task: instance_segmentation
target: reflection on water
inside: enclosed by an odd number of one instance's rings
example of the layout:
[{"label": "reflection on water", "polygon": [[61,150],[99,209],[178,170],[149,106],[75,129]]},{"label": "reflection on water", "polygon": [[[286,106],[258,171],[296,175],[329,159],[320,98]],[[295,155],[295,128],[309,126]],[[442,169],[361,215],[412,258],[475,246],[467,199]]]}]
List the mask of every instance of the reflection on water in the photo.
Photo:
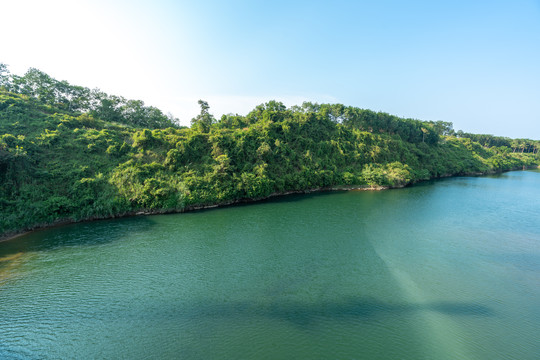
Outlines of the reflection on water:
[{"label": "reflection on water", "polygon": [[15,269],[20,262],[19,260],[24,253],[20,252],[18,253],[6,256],[0,258],[0,287],[9,280],[10,280]]},{"label": "reflection on water", "polygon": [[127,234],[134,234],[142,232],[150,231],[154,223],[152,217],[143,217],[133,217],[114,220],[102,220],[91,222],[86,222],[60,226],[51,229],[35,231],[24,236],[19,237],[13,240],[0,243],[0,256],[5,256],[10,253],[17,252],[39,252],[55,250],[60,248],[72,246],[80,247],[83,246],[93,246],[111,242],[124,238]]},{"label": "reflection on water", "polygon": [[540,230],[537,219],[540,212],[540,172],[516,172],[496,177],[448,179],[394,191],[294,195],[255,204],[182,214],[132,218],[70,225],[37,232],[0,245],[0,358],[79,358],[290,359],[364,358],[369,359],[483,359],[500,358],[533,359],[537,358],[540,328]]}]

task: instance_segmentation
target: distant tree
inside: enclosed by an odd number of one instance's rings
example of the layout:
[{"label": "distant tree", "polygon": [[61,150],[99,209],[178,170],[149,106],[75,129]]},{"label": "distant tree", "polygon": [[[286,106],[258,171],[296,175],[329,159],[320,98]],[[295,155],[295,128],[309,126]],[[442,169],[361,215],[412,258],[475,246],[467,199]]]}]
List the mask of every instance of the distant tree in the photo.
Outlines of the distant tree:
[{"label": "distant tree", "polygon": [[199,99],[198,103],[201,108],[200,114],[195,117],[191,119],[191,127],[200,131],[204,133],[209,132],[210,128],[216,121],[213,115],[209,114],[209,107],[208,102]]},{"label": "distant tree", "polygon": [[127,102],[123,97],[113,96],[115,95],[110,96],[107,94],[98,90],[92,90],[92,97],[94,103],[95,103],[91,112],[90,113],[95,117],[106,121],[115,122],[119,122],[126,123],[125,119],[122,113],[122,106]]},{"label": "distant tree", "polygon": [[302,110],[303,108],[305,112],[317,112],[319,111],[321,107],[318,103],[304,102],[302,104]]},{"label": "distant tree", "polygon": [[56,102],[55,91],[56,80],[55,80],[45,73],[35,68],[30,68],[22,77],[16,76],[13,81],[14,87],[17,92],[33,97],[44,103],[53,105]]},{"label": "distant tree", "polygon": [[290,115],[290,111],[288,111],[285,105],[281,102],[273,100],[268,102],[257,106],[246,117],[249,123],[253,124],[263,120],[264,121],[277,122],[282,121]]},{"label": "distant tree", "polygon": [[423,134],[422,138],[422,142],[425,142],[425,138],[427,133],[428,135],[428,130],[426,128],[422,127],[421,130]]},{"label": "distant tree", "polygon": [[0,87],[4,87],[5,89],[9,90],[11,86],[11,75],[8,69],[6,64],[2,63],[0,63]]},{"label": "distant tree", "polygon": [[431,122],[428,122],[432,124],[433,128],[438,135],[453,135],[454,133],[453,126],[452,122],[447,122],[439,120],[437,121],[429,121]]}]

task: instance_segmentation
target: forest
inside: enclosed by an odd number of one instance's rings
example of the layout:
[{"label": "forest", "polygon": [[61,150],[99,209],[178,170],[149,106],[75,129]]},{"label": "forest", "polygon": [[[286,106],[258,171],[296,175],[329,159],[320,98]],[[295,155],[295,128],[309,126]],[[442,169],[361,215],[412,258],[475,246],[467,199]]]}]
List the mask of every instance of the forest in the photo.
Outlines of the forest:
[{"label": "forest", "polygon": [[22,76],[11,74],[5,64],[0,64],[0,237],[58,223],[117,217],[142,213],[180,212],[202,207],[262,199],[278,194],[326,189],[401,187],[432,178],[460,175],[478,175],[539,166],[540,141],[455,132],[451,122],[406,119],[384,113],[338,104],[305,103],[288,108],[280,102],[272,101],[259,105],[246,115],[229,114],[217,119],[211,114],[209,104],[200,99],[200,114],[191,120],[191,127],[180,126],[177,118],[139,100],[132,100],[60,81],[36,69],[31,69]]}]

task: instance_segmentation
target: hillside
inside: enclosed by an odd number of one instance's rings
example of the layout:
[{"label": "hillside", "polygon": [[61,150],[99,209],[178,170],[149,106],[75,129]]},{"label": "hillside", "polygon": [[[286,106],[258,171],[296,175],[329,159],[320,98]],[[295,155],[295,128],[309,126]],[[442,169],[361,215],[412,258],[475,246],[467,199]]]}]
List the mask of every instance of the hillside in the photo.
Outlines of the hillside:
[{"label": "hillside", "polygon": [[[174,212],[199,207],[267,197],[272,194],[335,187],[398,187],[437,177],[465,174],[482,174],[538,166],[540,142],[525,139],[515,140],[485,135],[454,133],[451,123],[413,120],[337,104],[305,104],[289,108],[274,100],[259,106],[246,116],[227,115],[216,121],[210,113],[208,104],[200,100],[201,114],[193,120],[191,128],[178,127],[173,118],[139,102],[101,94],[101,99],[89,97],[90,91],[48,78],[49,97],[39,94],[46,86],[19,79],[19,87],[14,86],[16,77],[9,75],[0,85],[0,236],[59,222],[113,217],[142,212]],[[86,96],[86,103],[74,95],[74,87]],[[121,99],[107,109],[108,100]],[[62,83],[65,90],[54,92]],[[134,116],[137,105],[140,112]]]}]

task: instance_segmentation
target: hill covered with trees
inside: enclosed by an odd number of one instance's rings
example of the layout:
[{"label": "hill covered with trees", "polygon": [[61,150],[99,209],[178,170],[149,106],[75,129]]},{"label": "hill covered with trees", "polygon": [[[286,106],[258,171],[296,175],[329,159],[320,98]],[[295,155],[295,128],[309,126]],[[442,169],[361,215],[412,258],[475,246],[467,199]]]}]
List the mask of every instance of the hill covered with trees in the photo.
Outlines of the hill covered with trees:
[{"label": "hill covered with trees", "polygon": [[538,166],[540,142],[526,139],[514,139],[454,132],[451,123],[404,119],[384,113],[336,104],[319,104],[307,103],[289,108],[274,100],[258,106],[247,115],[225,115],[218,120],[211,115],[209,105],[200,100],[201,113],[191,121],[191,128],[179,126],[177,119],[137,100],[131,100],[59,81],[36,69],[31,69],[23,76],[11,75],[4,64],[0,65],[0,236],[61,222],[114,217],[139,213],[177,212],[200,207],[264,198],[276,194],[317,189],[357,187],[361,188],[398,187],[433,178],[456,175],[481,174]]}]

